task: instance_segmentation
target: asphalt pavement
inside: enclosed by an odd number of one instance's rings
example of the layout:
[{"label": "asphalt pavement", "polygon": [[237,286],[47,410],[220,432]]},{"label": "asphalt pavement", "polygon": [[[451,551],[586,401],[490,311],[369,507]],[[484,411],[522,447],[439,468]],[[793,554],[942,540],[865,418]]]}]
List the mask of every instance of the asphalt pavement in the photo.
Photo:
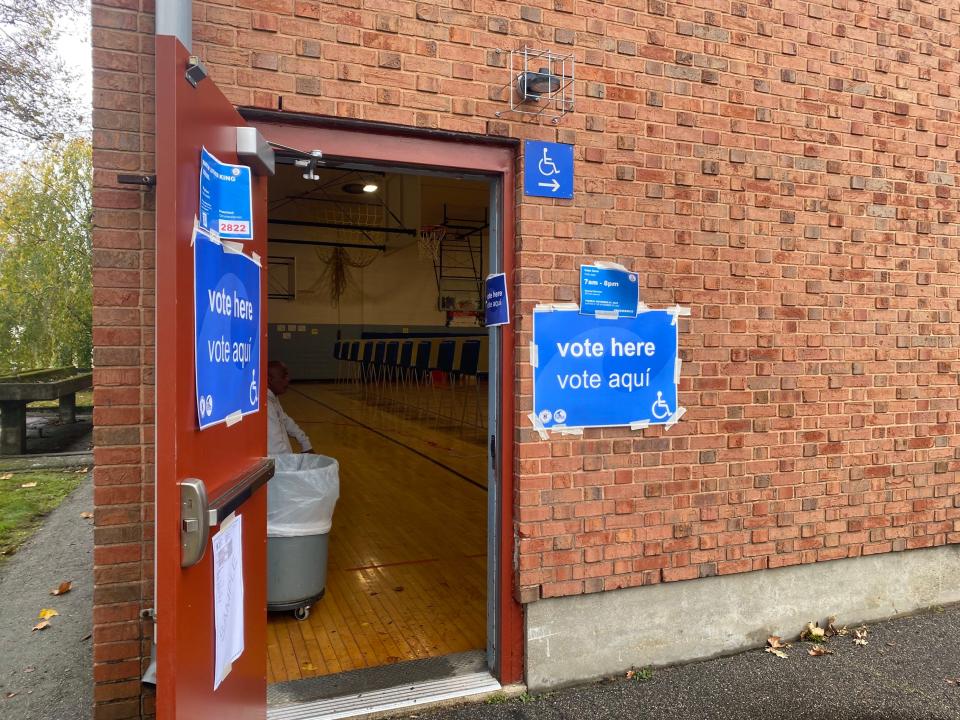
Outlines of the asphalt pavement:
[{"label": "asphalt pavement", "polygon": [[[48,516],[41,529],[12,556],[0,565],[0,720],[88,720],[92,713],[92,652],[91,648],[93,577],[92,561],[93,521],[81,517],[81,512],[93,512],[92,485],[89,473],[86,480]],[[50,619],[47,629],[33,631],[39,621],[38,612],[50,607],[60,614]],[[49,594],[64,581],[73,581],[71,592],[56,597]]]},{"label": "asphalt pavement", "polygon": [[[732,656],[634,674],[536,695],[530,695],[405,714],[420,720],[623,720],[627,719],[648,720],[955,720],[960,719],[960,606],[955,605],[867,626],[866,645],[856,644],[854,633],[831,638],[823,645],[832,655],[810,656],[811,643],[794,641],[783,659],[759,649]],[[670,628],[647,628],[648,633],[669,634]],[[636,615],[642,624],[642,610]]]}]

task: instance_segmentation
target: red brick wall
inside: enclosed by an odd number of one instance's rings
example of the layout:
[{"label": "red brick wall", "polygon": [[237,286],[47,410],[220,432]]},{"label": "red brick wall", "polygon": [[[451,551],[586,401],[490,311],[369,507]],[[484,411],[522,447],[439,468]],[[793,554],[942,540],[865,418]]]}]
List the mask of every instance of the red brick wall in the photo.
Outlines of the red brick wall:
[{"label": "red brick wall", "polygon": [[118,185],[118,173],[153,173],[153,49],[151,0],[96,0],[92,1],[94,165],[94,455],[95,517],[93,650],[95,717],[99,720],[141,717],[141,706],[150,713],[150,698],[141,699],[140,677],[149,656],[150,624],[139,619],[140,610],[153,606],[153,482],[154,242],[153,193],[136,186]]},{"label": "red brick wall", "polygon": [[[216,81],[237,104],[575,143],[577,163],[576,198],[569,202],[524,200],[518,212],[518,347],[527,347],[533,304],[574,298],[579,263],[599,258],[617,259],[640,273],[643,300],[656,307],[680,302],[693,310],[682,326],[684,420],[670,431],[587,430],[583,438],[540,441],[523,418],[531,409],[531,371],[522,352],[518,369],[520,587],[525,600],[937,545],[958,540],[957,480],[958,255],[956,182],[958,87],[956,5],[912,0],[725,1],[447,0],[443,2],[244,0],[197,3],[195,37]],[[577,55],[576,110],[556,126],[494,117],[505,106],[506,51],[527,44]]]},{"label": "red brick wall", "polygon": [[[957,4],[919,0],[233,0],[195,3],[194,48],[236,104],[576,144],[576,197],[572,202],[525,199],[518,210],[516,297],[518,347],[526,348],[536,302],[574,299],[579,263],[618,259],[640,273],[643,299],[651,306],[687,304],[693,315],[682,322],[682,402],[689,410],[677,427],[636,432],[588,429],[582,438],[540,441],[524,417],[531,410],[531,372],[525,351],[518,358],[519,593],[523,601],[956,542],[960,288],[955,163],[959,159]],[[148,77],[151,44],[136,29],[149,29],[138,0],[97,0],[95,14],[97,111],[98,571],[115,583],[101,587],[96,638],[98,650],[118,631],[117,646],[139,639],[138,598],[149,598],[151,193],[114,188],[116,168],[152,168]],[[527,44],[577,56],[576,110],[556,125],[505,118],[508,50]],[[116,698],[135,689],[120,677]],[[102,598],[105,587],[121,591],[121,598]]]}]

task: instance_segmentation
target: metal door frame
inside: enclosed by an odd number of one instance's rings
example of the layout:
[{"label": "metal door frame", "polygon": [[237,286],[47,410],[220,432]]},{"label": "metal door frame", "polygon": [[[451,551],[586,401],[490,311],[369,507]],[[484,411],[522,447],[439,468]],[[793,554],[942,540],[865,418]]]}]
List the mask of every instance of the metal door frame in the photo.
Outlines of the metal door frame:
[{"label": "metal door frame", "polygon": [[[489,272],[506,272],[509,291],[513,293],[516,161],[518,144],[515,140],[438,131],[425,131],[381,124],[241,108],[241,115],[274,144],[303,151],[321,150],[326,164],[362,169],[390,170],[458,179],[485,180],[490,184],[490,238],[488,253]],[[515,592],[514,471],[514,440],[515,334],[513,323],[489,329],[489,358],[491,370],[488,392],[488,428],[493,438],[488,456],[488,545],[487,658],[492,672],[503,685],[518,682],[523,678],[523,611]]]}]

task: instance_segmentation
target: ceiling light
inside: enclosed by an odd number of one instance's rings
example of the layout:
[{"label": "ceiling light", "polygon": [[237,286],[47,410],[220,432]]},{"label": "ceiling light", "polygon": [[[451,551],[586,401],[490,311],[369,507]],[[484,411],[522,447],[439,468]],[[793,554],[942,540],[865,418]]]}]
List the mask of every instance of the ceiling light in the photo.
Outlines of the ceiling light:
[{"label": "ceiling light", "polygon": [[367,183],[362,186],[362,191],[366,193],[372,193],[378,191],[378,185],[373,183]]}]

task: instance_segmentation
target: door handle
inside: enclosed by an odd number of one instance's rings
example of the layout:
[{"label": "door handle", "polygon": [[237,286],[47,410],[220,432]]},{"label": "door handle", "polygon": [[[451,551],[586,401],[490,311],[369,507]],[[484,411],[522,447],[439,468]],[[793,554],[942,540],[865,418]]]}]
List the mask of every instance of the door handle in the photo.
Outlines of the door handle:
[{"label": "door handle", "polygon": [[198,479],[188,479],[179,483],[181,504],[180,511],[181,567],[190,567],[200,562],[204,555],[209,536],[210,525],[208,499],[204,482]]}]

